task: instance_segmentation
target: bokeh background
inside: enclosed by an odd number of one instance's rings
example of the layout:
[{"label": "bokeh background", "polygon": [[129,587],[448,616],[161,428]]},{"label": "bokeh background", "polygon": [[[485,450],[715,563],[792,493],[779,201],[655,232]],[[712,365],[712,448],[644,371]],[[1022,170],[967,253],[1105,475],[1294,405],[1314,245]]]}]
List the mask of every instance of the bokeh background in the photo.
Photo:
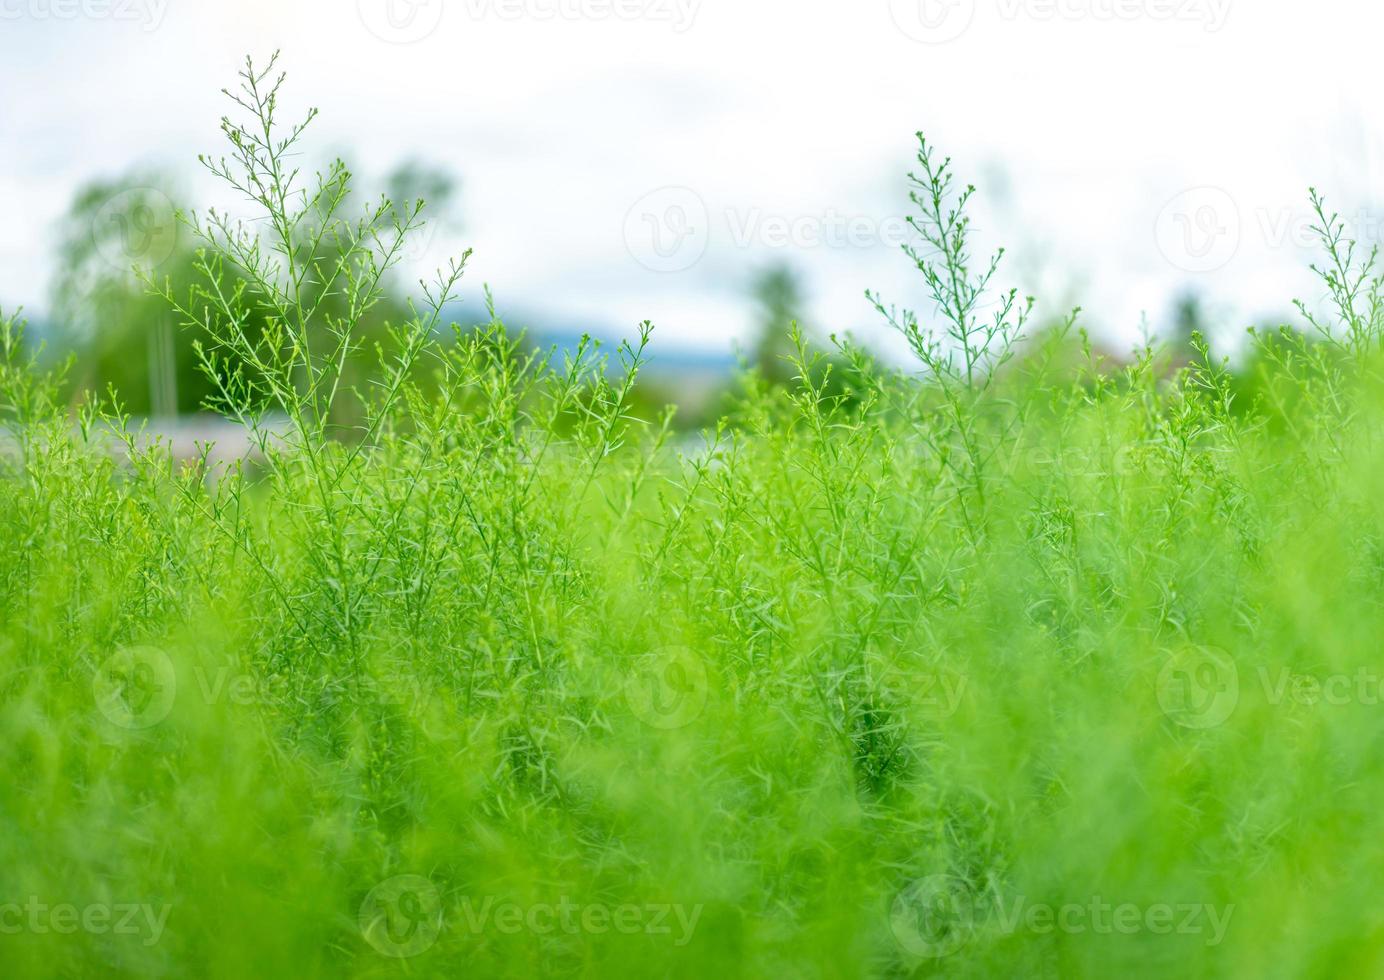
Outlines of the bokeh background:
[{"label": "bokeh background", "polygon": [[1384,142],[1372,84],[1381,10],[1340,0],[941,0],[0,0],[0,205],[0,306],[22,306],[51,349],[78,352],[74,386],[117,383],[135,412],[174,416],[197,408],[198,388],[182,332],[127,276],[134,262],[177,278],[193,245],[171,218],[175,206],[237,205],[196,166],[197,153],[220,151],[217,123],[244,57],[283,50],[287,115],[320,106],[304,169],[340,155],[351,163],[363,192],[429,197],[434,221],[407,259],[409,276],[423,274],[466,246],[475,250],[457,320],[484,319],[483,283],[508,325],[560,345],[585,332],[614,341],[648,318],[656,324],[653,365],[687,391],[711,388],[742,357],[772,357],[772,335],[797,318],[819,335],[849,331],[889,351],[890,341],[862,294],[868,287],[903,305],[921,302],[921,283],[898,246],[909,239],[906,177],[920,129],[953,156],[961,174],[976,184],[976,246],[1010,248],[1002,279],[1038,296],[1042,318],[1082,304],[1085,324],[1114,353],[1145,336],[1205,328],[1230,352],[1246,325],[1292,321],[1291,299],[1321,300],[1310,271],[1309,184],[1326,192],[1353,234],[1370,244],[1384,236],[1379,194]]}]

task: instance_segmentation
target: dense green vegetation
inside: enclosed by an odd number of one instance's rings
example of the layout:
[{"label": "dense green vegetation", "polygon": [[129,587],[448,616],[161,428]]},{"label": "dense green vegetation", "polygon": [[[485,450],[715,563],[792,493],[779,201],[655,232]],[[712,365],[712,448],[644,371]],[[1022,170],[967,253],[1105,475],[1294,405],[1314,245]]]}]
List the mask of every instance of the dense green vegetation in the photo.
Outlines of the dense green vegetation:
[{"label": "dense green vegetation", "polygon": [[915,178],[917,264],[932,301],[917,316],[874,298],[922,363],[890,366],[844,340],[825,352],[791,330],[785,384],[748,376],[734,410],[692,446],[629,406],[651,327],[608,360],[591,346],[549,358],[524,349],[500,323],[447,333],[438,313],[459,286],[462,263],[445,271],[369,350],[359,342],[420,208],[383,202],[346,218],[350,174],[336,167],[308,183],[289,164],[303,130],[275,120],[277,79],[247,67],[226,157],[208,161],[254,207],[253,226],[217,214],[188,217],[201,238],[195,287],[149,284],[197,338],[211,405],[257,434],[255,458],[223,469],[146,444],[115,401],[86,401],[74,412],[13,318],[0,318],[0,771],[0,961],[7,976],[373,977],[1370,976],[1384,965],[1384,919],[1371,895],[1384,867],[1384,711],[1378,638],[1384,634],[1384,308],[1374,268],[1320,206],[1330,314],[1312,311],[1317,333],[1255,336],[1252,376],[1235,380],[1198,337],[1189,363],[1146,348],[1122,366],[1099,362],[1077,317],[1025,337],[1026,301],[991,288],[999,266],[970,256],[962,190],[924,141]]}]

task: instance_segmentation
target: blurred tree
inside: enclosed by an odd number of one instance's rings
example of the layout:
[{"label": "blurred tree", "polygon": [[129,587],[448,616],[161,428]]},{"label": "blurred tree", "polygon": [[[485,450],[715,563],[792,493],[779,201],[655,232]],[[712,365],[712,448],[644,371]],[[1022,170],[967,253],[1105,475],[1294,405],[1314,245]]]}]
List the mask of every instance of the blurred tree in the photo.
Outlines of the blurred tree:
[{"label": "blurred tree", "polygon": [[[174,290],[183,295],[200,279],[195,238],[177,217],[176,190],[165,174],[136,172],[121,178],[94,181],[79,191],[60,226],[58,264],[51,295],[54,346],[77,354],[77,368],[70,381],[75,391],[115,387],[126,409],[137,415],[166,416],[200,411],[215,388],[200,370],[193,347],[202,331],[180,326],[162,299],[149,295],[140,275],[171,281]],[[410,245],[402,264],[408,273],[436,258],[429,253],[456,197],[456,182],[444,171],[409,160],[386,177],[387,197],[398,209],[419,198],[429,201],[429,223]],[[348,365],[343,384],[362,384],[373,371],[376,341],[382,340],[389,325],[407,317],[407,287],[398,283],[372,312]],[[323,296],[322,309],[329,314],[342,308],[344,296]],[[264,329],[263,314],[245,326],[252,334]],[[331,262],[329,246],[319,251],[321,262]]]},{"label": "blurred tree", "polygon": [[453,222],[454,216],[452,209],[458,194],[458,181],[451,173],[416,159],[410,159],[396,167],[386,179],[387,195],[397,211],[412,202],[420,199],[428,202],[429,228],[434,231]]},{"label": "blurred tree", "polygon": [[795,324],[812,349],[816,351],[812,369],[814,383],[821,385],[823,394],[844,404],[857,403],[860,394],[852,388],[852,370],[846,358],[837,350],[834,337],[825,337],[809,323],[805,314],[806,304],[805,292],[797,273],[785,265],[775,265],[762,270],[752,282],[751,295],[755,305],[757,326],[751,365],[766,389],[795,387],[799,382],[799,366],[794,362],[797,355],[793,339],[793,329]]},{"label": "blurred tree", "polygon": [[807,332],[807,326],[803,320],[804,295],[797,274],[786,265],[774,265],[757,274],[751,286],[757,321],[752,363],[768,383],[779,386],[788,385],[796,373],[789,359],[794,350],[789,336],[791,325],[796,322]]},{"label": "blurred tree", "polygon": [[167,180],[158,174],[136,173],[125,178],[91,183],[78,192],[60,228],[58,264],[50,305],[55,345],[78,354],[72,383],[78,390],[114,386],[129,409],[138,414],[170,415],[193,410],[210,391],[209,380],[198,376],[189,338],[180,337],[173,317],[161,301],[148,295],[135,270],[170,278],[182,285],[192,281],[194,256],[184,229],[178,224]]},{"label": "blurred tree", "polygon": [[1195,333],[1207,337],[1211,336],[1201,297],[1196,292],[1186,292],[1179,296],[1175,302],[1172,328],[1171,345],[1178,354],[1187,355],[1192,351],[1192,338]]}]

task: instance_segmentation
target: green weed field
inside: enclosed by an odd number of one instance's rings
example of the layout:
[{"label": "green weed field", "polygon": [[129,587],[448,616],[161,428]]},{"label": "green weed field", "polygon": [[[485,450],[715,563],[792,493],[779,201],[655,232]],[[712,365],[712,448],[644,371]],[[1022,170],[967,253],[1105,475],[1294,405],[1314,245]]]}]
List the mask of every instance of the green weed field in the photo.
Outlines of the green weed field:
[{"label": "green weed field", "polygon": [[[917,355],[908,365],[795,332],[788,387],[747,376],[726,419],[693,440],[632,404],[639,366],[658,344],[647,325],[621,350],[533,354],[501,325],[452,331],[438,312],[463,287],[463,260],[440,276],[377,350],[355,342],[420,214],[383,203],[364,216],[342,214],[349,173],[295,174],[298,127],[277,118],[276,76],[248,67],[221,154],[203,161],[243,193],[250,225],[215,212],[187,216],[205,246],[196,291],[149,283],[195,332],[217,410],[258,434],[259,450],[240,467],[179,460],[142,438],[111,396],[69,405],[12,316],[0,335],[0,965],[5,977],[1364,977],[1384,974],[1384,356],[1384,285],[1319,199],[1323,292],[1308,333],[1260,332],[1233,366],[1198,341],[1186,352],[1149,347],[1116,364],[1094,354],[1079,319],[1040,325],[966,240],[966,190],[926,142],[914,174],[921,311],[872,297]],[[367,384],[341,381],[361,356],[374,360]]]}]

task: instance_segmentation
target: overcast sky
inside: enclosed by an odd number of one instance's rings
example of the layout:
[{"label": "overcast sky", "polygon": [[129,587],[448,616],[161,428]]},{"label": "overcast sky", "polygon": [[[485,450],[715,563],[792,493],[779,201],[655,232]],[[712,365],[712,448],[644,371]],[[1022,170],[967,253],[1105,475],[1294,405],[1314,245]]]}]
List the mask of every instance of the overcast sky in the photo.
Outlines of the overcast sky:
[{"label": "overcast sky", "polygon": [[869,287],[903,303],[918,303],[920,283],[897,248],[915,130],[924,129],[978,187],[977,244],[1011,246],[1006,279],[1040,296],[1049,312],[1080,301],[1090,322],[1122,342],[1137,336],[1141,314],[1162,325],[1181,289],[1198,288],[1231,328],[1320,295],[1303,273],[1306,185],[1318,184],[1363,236],[1378,239],[1384,120],[1375,108],[1380,9],[1355,0],[718,0],[0,0],[0,304],[46,308],[56,225],[81,183],[150,165],[180,173],[198,200],[213,192],[194,176],[196,153],[219,148],[216,122],[242,56],[282,49],[291,107],[322,108],[310,147],[350,155],[370,183],[403,158],[418,157],[453,170],[462,181],[458,230],[441,229],[419,256],[435,263],[452,247],[476,248],[466,288],[472,298],[489,282],[501,307],[605,328],[654,319],[662,343],[725,345],[751,322],[745,290],[755,270],[781,260],[803,273],[813,321],[829,329],[868,331],[876,319],[861,295]]}]

